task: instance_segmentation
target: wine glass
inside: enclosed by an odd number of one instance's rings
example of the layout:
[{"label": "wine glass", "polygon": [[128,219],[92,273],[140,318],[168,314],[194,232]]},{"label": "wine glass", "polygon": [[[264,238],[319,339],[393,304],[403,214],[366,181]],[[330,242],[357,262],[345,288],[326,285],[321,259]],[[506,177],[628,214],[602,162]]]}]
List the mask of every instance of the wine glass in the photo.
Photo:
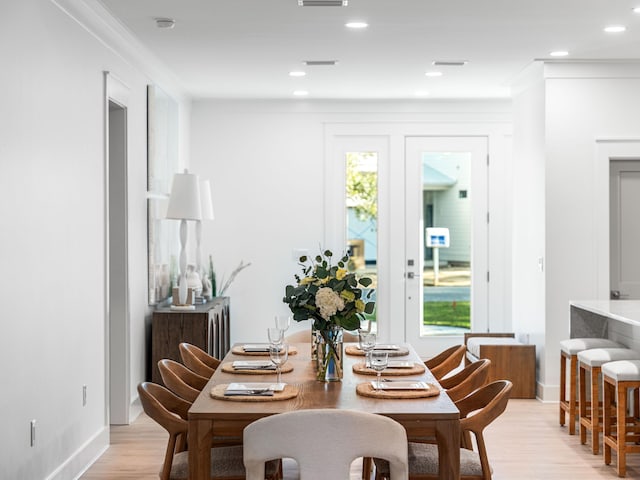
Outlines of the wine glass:
[{"label": "wine glass", "polygon": [[369,332],[364,332],[359,336],[360,342],[360,347],[365,353],[365,367],[368,368],[371,364],[370,355],[376,344],[376,334]]},{"label": "wine glass", "polygon": [[287,315],[276,315],[275,318],[275,323],[276,327],[280,329],[284,332],[290,327],[291,321],[291,316]]},{"label": "wine glass", "polygon": [[376,391],[379,391],[381,387],[381,373],[388,365],[388,352],[378,350],[380,351],[371,351],[371,368],[375,370],[377,373]]},{"label": "wine glass", "polygon": [[271,344],[269,348],[269,352],[272,363],[276,366],[277,376],[277,381],[278,389],[280,389],[281,383],[281,366],[287,361],[289,348],[288,344],[284,343],[282,344]]},{"label": "wine glass", "polygon": [[282,344],[284,336],[284,332],[282,329],[275,327],[269,327],[268,330],[268,335],[269,343],[272,345],[277,345],[275,346]]}]

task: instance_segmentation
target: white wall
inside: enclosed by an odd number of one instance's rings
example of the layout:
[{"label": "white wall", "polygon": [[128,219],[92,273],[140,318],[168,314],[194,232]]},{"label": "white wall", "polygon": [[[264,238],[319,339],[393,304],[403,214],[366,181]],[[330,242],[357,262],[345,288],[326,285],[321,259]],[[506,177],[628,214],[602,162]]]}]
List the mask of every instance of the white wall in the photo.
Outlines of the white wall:
[{"label": "white wall", "polygon": [[[637,113],[640,103],[640,64],[633,62],[622,64],[607,62],[599,64],[556,63],[532,65],[529,77],[523,80],[523,91],[514,97],[515,126],[514,147],[515,207],[517,214],[514,218],[514,320],[531,329],[539,355],[538,392],[544,400],[557,400],[559,392],[559,341],[569,336],[569,300],[606,298],[607,290],[600,287],[608,284],[608,259],[607,243],[598,241],[602,229],[609,230],[608,218],[598,214],[608,202],[608,197],[599,193],[608,192],[608,169],[596,164],[603,161],[598,154],[597,139],[638,138],[640,123]],[[544,258],[544,273],[537,270],[537,257]]]},{"label": "white wall", "polygon": [[[517,336],[536,345],[536,354],[539,364],[544,362],[541,354],[545,349],[545,276],[539,262],[544,262],[545,203],[544,192],[545,153],[544,108],[545,93],[541,65],[533,64],[514,86],[513,103],[514,107],[513,172],[513,247],[512,294],[513,326]],[[544,383],[545,370],[543,365],[539,365],[537,373],[539,382]]]},{"label": "white wall", "polygon": [[[0,33],[2,112],[0,116],[0,216],[3,226],[0,234],[2,275],[0,285],[3,308],[0,359],[5,366],[0,373],[3,436],[0,440],[0,479],[74,478],[108,443],[105,348],[105,195],[103,70],[109,70],[129,87],[129,233],[132,361],[131,386],[144,378],[145,352],[144,339],[148,313],[146,294],[146,86],[151,80],[131,64],[126,57],[117,54],[49,0],[24,0],[3,4],[4,27]],[[92,2],[60,1],[74,15]],[[36,445],[30,448],[29,423],[37,419]],[[82,385],[88,386],[88,404],[82,407]]]},{"label": "white wall", "polygon": [[[305,248],[314,253],[327,236],[324,230],[325,184],[333,179],[323,177],[327,131],[358,135],[382,135],[390,141],[390,168],[400,173],[404,168],[404,134],[458,135],[483,133],[490,138],[490,150],[495,153],[491,200],[502,243],[498,240],[494,260],[497,293],[494,299],[495,330],[510,327],[510,299],[504,296],[510,282],[511,264],[504,252],[510,252],[510,239],[502,233],[511,220],[505,217],[504,205],[510,203],[505,193],[510,151],[505,145],[510,144],[510,105],[508,101],[464,102],[281,102],[198,100],[192,106],[191,163],[193,171],[212,181],[213,197],[216,219],[203,225],[203,255],[212,254],[218,275],[230,272],[242,258],[253,265],[239,275],[230,290],[232,315],[231,342],[255,340],[261,335],[275,313],[288,311],[282,300],[285,285],[294,281],[293,274],[299,271],[292,254],[294,248]],[[402,293],[393,296],[389,315],[402,326],[403,308]],[[392,285],[398,285],[398,271],[402,279],[403,266],[391,270]],[[403,184],[392,183],[389,188],[402,195]],[[391,207],[391,216],[395,215],[397,204]],[[395,222],[402,226],[402,220],[396,217]],[[293,327],[310,328],[304,324]]]},{"label": "white wall", "polygon": [[597,258],[602,255],[602,246],[596,243],[599,229],[609,229],[608,219],[595,215],[602,203],[608,204],[608,197],[598,197],[594,192],[608,191],[608,176],[596,175],[597,148],[596,140],[610,138],[638,138],[640,129],[640,63],[587,65],[553,64],[545,66],[546,88],[546,176],[546,286],[547,366],[546,384],[557,385],[559,381],[559,341],[569,336],[569,301],[577,299],[603,299],[597,285],[608,282],[609,271],[598,268]]}]

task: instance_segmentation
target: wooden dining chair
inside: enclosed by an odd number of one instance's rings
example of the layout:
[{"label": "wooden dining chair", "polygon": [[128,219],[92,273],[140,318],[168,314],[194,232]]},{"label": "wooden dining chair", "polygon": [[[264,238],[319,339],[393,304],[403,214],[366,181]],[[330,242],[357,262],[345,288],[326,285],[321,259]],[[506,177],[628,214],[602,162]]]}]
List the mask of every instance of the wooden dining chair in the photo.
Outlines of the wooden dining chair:
[{"label": "wooden dining chair", "polygon": [[[507,380],[498,380],[482,387],[456,403],[460,413],[460,425],[462,433],[469,432],[474,435],[478,451],[473,451],[469,446],[460,448],[460,480],[491,480],[492,474],[488,459],[486,446],[483,434],[485,428],[505,411],[513,384]],[[437,445],[424,443],[409,442],[408,446],[409,458],[409,480],[437,479],[439,467],[438,449]],[[382,480],[392,478],[387,462],[375,458],[376,474],[376,480]]]},{"label": "wooden dining chair", "polygon": [[207,383],[208,379],[197,374],[192,371],[185,366],[175,361],[168,359],[163,359],[158,362],[158,368],[164,384],[168,388],[177,395],[185,400],[193,403]]},{"label": "wooden dining chair", "polygon": [[210,378],[221,363],[221,361],[215,357],[210,355],[200,348],[190,343],[183,342],[179,344],[179,350],[182,361],[189,369],[203,377]]},{"label": "wooden dining chair", "polygon": [[462,362],[466,351],[465,345],[455,345],[446,349],[437,355],[429,359],[424,362],[426,366],[438,381],[459,366]]},{"label": "wooden dining chair", "polygon": [[444,378],[439,381],[441,387],[445,389],[448,395],[452,401],[457,402],[479,388],[485,385],[489,376],[489,372],[491,364],[491,360],[487,359],[481,359],[468,365],[459,372],[453,375]]},{"label": "wooden dining chair", "polygon": [[[159,474],[161,480],[188,480],[188,453],[186,447],[188,432],[187,412],[191,404],[179,397],[164,387],[150,382],[143,382],[138,385],[138,392],[144,412],[168,432],[169,437],[161,470]],[[243,461],[243,446],[224,446],[211,449],[211,464],[210,479],[245,480],[245,471]],[[267,462],[265,467],[266,478],[273,479],[278,477],[278,462]]]},{"label": "wooden dining chair", "polygon": [[244,430],[244,462],[247,474],[247,480],[261,480],[264,476],[265,461],[278,458],[293,458],[299,465],[299,478],[309,480],[350,479],[350,468],[353,461],[360,457],[375,457],[387,459],[390,474],[394,480],[407,478],[407,436],[403,426],[390,418],[372,413],[350,410],[322,409],[291,411],[262,418],[248,425]]}]

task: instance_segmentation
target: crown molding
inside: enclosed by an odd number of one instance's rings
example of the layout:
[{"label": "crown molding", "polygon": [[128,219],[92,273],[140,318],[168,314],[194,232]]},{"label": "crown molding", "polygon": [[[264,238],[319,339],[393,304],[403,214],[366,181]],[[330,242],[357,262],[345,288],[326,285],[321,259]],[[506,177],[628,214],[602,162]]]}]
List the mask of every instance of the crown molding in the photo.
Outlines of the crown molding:
[{"label": "crown molding", "polygon": [[151,79],[153,83],[160,85],[163,89],[174,96],[184,99],[188,99],[189,95],[173,72],[146,47],[118,20],[97,0],[49,0],[56,6],[102,44],[129,65]]}]

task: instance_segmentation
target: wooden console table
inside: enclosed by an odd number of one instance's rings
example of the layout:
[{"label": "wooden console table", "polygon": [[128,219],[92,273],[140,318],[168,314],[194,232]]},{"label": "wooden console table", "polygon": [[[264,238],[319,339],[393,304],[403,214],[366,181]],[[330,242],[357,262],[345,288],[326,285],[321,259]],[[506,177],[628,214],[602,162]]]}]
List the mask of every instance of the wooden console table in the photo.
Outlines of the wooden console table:
[{"label": "wooden console table", "polygon": [[163,384],[157,365],[158,361],[165,358],[181,362],[179,350],[179,343],[186,342],[195,345],[218,358],[223,358],[230,349],[230,302],[229,297],[215,297],[208,303],[196,306],[195,310],[173,310],[169,307],[158,308],[153,312],[151,338],[152,373],[151,378],[154,383]]}]

